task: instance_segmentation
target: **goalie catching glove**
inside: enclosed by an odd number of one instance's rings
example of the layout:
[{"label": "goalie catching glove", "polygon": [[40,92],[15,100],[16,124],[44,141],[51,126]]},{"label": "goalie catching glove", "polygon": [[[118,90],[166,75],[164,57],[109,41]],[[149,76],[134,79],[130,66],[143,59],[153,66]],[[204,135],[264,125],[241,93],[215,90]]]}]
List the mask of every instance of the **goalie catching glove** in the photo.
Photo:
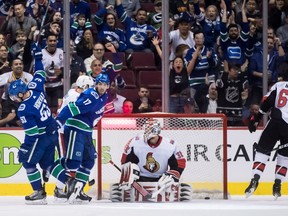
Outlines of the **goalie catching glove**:
[{"label": "goalie catching glove", "polygon": [[180,174],[178,171],[174,170],[169,170],[165,172],[158,181],[158,184],[160,188],[164,188],[165,190],[171,187],[171,185],[175,183],[175,182],[179,182]]},{"label": "goalie catching glove", "polygon": [[249,121],[248,128],[250,132],[250,133],[255,132],[258,126],[260,121],[261,121],[263,115],[260,111],[259,109],[259,112],[257,114],[253,114],[249,117]]},{"label": "goalie catching glove", "polygon": [[140,177],[140,171],[139,166],[133,163],[129,162],[122,165],[121,176],[119,187],[121,189],[127,190],[131,188],[131,184],[132,185],[134,181],[138,180]]}]

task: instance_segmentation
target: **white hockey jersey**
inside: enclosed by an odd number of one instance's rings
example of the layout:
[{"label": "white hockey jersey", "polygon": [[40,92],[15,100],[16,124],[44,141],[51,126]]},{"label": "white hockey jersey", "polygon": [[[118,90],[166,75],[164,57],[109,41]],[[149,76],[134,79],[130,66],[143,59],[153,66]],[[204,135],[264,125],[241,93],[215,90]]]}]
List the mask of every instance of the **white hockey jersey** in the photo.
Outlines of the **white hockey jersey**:
[{"label": "white hockey jersey", "polygon": [[[282,118],[288,125],[288,82],[280,81],[282,82],[278,82],[272,86],[270,90],[264,97],[264,101],[260,108],[263,112],[267,112],[271,108],[272,108],[271,113],[271,118],[278,119]],[[279,111],[281,112],[281,116],[279,115]]]},{"label": "white hockey jersey", "polygon": [[169,170],[177,170],[181,175],[186,165],[186,160],[183,155],[181,151],[177,148],[177,144],[174,140],[160,136],[160,138],[157,144],[153,145],[145,143],[143,135],[138,135],[127,143],[124,150],[121,161],[122,164],[129,162],[135,163],[139,166],[140,172],[140,176],[151,178],[160,178],[162,174]]}]

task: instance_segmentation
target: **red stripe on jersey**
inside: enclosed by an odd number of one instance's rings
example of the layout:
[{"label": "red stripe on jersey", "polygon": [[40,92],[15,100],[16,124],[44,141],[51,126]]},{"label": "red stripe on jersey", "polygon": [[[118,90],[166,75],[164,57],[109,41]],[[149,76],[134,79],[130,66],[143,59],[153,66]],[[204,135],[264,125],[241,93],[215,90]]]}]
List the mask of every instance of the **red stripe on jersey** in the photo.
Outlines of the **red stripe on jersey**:
[{"label": "red stripe on jersey", "polygon": [[265,168],[266,164],[259,162],[254,162],[253,167],[253,169],[255,169],[259,170],[263,172]]},{"label": "red stripe on jersey", "polygon": [[127,161],[126,160],[127,155],[126,154],[122,154],[121,160],[121,164],[123,164]]},{"label": "red stripe on jersey", "polygon": [[287,170],[287,168],[286,167],[282,167],[278,165],[277,165],[275,169],[275,174],[280,174],[278,175],[286,176]]},{"label": "red stripe on jersey", "polygon": [[178,167],[184,169],[186,166],[186,162],[185,158],[180,158],[182,159],[177,159]]}]

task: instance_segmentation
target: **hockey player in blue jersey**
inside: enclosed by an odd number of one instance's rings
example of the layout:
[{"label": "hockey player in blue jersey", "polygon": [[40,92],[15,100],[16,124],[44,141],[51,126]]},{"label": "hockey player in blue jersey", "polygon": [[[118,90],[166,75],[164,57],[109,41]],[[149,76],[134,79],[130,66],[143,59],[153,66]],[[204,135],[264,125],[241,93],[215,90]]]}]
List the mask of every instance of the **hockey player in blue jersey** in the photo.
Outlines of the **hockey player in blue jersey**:
[{"label": "hockey player in blue jersey", "polygon": [[44,85],[46,76],[42,63],[42,55],[40,47],[34,47],[35,71],[33,79],[32,79],[27,86],[21,79],[19,79],[11,83],[8,89],[10,98],[14,101],[21,103],[17,111],[17,114],[21,122],[25,132],[25,136],[24,141],[21,145],[18,154],[19,163],[21,162],[26,171],[29,181],[34,191],[31,195],[25,197],[26,204],[47,204],[46,200],[45,183],[42,186],[41,173],[36,165],[39,165],[43,171],[42,175],[44,182],[48,181],[50,170],[54,162],[55,147],[58,141],[57,123],[52,116],[45,97]]},{"label": "hockey player in blue jersey", "polygon": [[[85,198],[82,190],[89,178],[89,174],[95,163],[96,155],[96,151],[92,141],[92,129],[102,117],[104,112],[104,108],[107,101],[107,90],[109,87],[110,82],[107,74],[99,74],[96,78],[95,82],[96,86],[93,88],[89,88],[82,93],[81,93],[76,102],[72,102],[63,108],[55,120],[61,125],[65,123],[64,130],[64,143],[67,150],[64,158],[56,162],[52,170],[52,175],[58,179],[64,185],[69,179],[68,183],[67,196],[70,203],[82,202]],[[68,178],[67,173],[75,171],[75,179]],[[92,199],[87,199],[85,200],[89,201]]]}]

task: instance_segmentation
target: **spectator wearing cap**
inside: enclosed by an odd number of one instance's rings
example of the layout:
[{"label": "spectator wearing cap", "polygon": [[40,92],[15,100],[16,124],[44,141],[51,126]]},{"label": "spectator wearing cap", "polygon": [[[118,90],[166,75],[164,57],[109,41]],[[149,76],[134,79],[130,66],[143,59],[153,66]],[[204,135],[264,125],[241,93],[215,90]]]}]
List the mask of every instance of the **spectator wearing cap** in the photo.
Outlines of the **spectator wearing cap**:
[{"label": "spectator wearing cap", "polygon": [[190,29],[191,29],[191,25],[192,17],[186,12],[185,12],[181,14],[179,19],[178,22],[178,29],[169,32],[169,39],[171,46],[170,62],[171,60],[172,62],[175,57],[175,55],[176,47],[181,44],[187,44],[189,47],[190,48],[194,46],[195,44],[193,33]]},{"label": "spectator wearing cap", "polygon": [[199,0],[194,0],[193,3],[197,19],[197,23],[198,21],[202,27],[203,32],[205,37],[205,41],[204,43],[206,47],[211,47],[215,48],[216,41],[220,34],[220,18],[217,7],[214,5],[210,5],[206,8],[205,13],[205,14],[201,12],[199,5]]},{"label": "spectator wearing cap", "polygon": [[19,28],[20,29],[24,31],[26,38],[29,35],[31,27],[36,26],[37,26],[36,20],[29,16],[25,16],[25,12],[26,10],[24,4],[24,3],[15,1],[13,8],[12,6],[11,6],[8,12],[8,14],[5,20],[2,25],[1,29],[1,33],[6,34],[10,34],[10,40],[11,44],[13,44],[16,38],[16,32]]},{"label": "spectator wearing cap", "polygon": [[40,38],[41,36],[40,42],[41,40],[41,45],[42,49],[45,48],[46,44],[47,37],[50,35],[54,35],[57,36],[57,48],[63,48],[64,42],[63,40],[62,27],[61,23],[56,21],[54,21],[52,22],[44,28],[43,29],[41,33],[40,31]]}]

